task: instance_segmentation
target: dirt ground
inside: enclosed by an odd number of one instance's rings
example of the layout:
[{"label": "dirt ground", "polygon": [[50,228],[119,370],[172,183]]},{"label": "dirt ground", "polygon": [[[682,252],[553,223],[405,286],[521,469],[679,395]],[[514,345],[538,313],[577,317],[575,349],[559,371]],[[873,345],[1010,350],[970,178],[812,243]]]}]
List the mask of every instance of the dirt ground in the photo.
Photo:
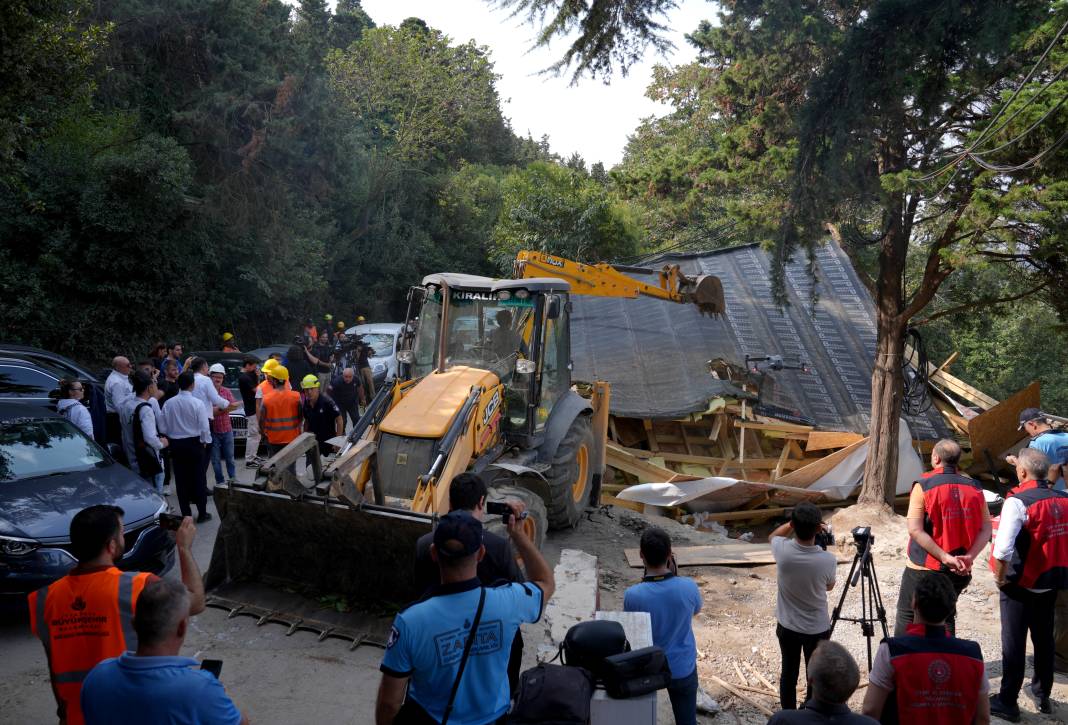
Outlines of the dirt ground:
[{"label": "dirt ground", "polygon": [[[779,653],[775,632],[776,570],[774,566],[748,567],[686,567],[680,573],[695,578],[704,597],[704,607],[694,624],[698,648],[698,669],[702,688],[717,700],[724,710],[716,717],[701,722],[764,723],[768,718],[760,710],[716,684],[713,676],[733,685],[742,683],[757,690],[778,689]],[[622,549],[637,547],[638,532],[651,520],[669,530],[677,546],[712,544],[723,539],[722,535],[707,534],[666,519],[652,519],[626,511],[612,510],[613,519],[587,525],[554,540],[554,546],[581,548],[600,557],[602,609],[621,608],[623,589],[640,578],[640,570],[628,568]],[[835,532],[841,561],[836,589],[829,596],[830,607],[837,603],[855,553],[850,532],[857,525],[870,525],[875,536],[874,563],[891,634],[908,537],[904,517],[851,507],[828,518]],[[958,636],[979,641],[984,654],[992,691],[996,692],[1001,680],[1000,620],[997,590],[984,558],[976,567],[972,582],[958,601]],[[1025,722],[1068,722],[1068,677],[1057,675],[1053,694],[1054,712],[1052,716],[1039,715],[1030,699],[1022,695],[1019,702]],[[865,639],[858,624],[841,621],[832,636],[855,656],[865,682],[868,669]],[[842,617],[860,616],[860,592],[852,588],[847,595]],[[777,695],[742,692],[771,711],[778,709]],[[859,689],[850,703],[858,711],[865,690]],[[769,526],[754,531],[756,541],[765,541]],[[750,529],[730,530],[732,538]],[[873,641],[874,652],[881,634]],[[803,700],[803,681],[799,699]]]}]

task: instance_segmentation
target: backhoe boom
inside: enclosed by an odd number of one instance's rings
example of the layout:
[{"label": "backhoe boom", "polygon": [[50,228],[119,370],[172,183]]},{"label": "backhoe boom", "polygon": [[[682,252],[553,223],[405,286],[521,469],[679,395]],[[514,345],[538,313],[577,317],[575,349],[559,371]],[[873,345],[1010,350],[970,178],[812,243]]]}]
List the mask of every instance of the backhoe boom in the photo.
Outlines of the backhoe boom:
[{"label": "backhoe boom", "polygon": [[694,303],[702,313],[714,316],[725,313],[725,301],[721,281],[715,276],[688,277],[681,272],[678,265],[665,265],[659,272],[659,285],[652,285],[633,278],[607,263],[585,264],[560,257],[532,251],[520,251],[516,257],[513,274],[516,279],[540,277],[557,277],[570,282],[572,294],[577,294],[608,297],[634,298],[645,296],[685,304]]}]

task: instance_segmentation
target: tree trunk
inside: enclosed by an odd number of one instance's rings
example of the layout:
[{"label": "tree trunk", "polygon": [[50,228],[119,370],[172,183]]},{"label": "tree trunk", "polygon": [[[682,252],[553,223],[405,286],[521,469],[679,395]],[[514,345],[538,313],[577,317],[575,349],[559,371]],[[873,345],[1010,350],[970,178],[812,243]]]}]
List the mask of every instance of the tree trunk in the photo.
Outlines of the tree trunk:
[{"label": "tree trunk", "polygon": [[872,379],[872,400],[870,430],[870,446],[865,466],[863,482],[858,503],[887,503],[891,505],[895,496],[898,464],[898,450],[899,420],[902,404],[902,364],[904,345],[904,324],[899,315],[885,315],[881,309],[877,312],[877,327],[878,333]]}]

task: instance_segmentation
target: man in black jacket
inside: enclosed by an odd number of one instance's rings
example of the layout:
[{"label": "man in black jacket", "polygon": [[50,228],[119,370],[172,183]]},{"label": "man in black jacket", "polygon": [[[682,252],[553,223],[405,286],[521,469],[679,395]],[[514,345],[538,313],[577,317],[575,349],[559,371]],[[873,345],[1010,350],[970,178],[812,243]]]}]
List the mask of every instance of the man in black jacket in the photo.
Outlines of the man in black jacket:
[{"label": "man in black jacket", "polygon": [[[478,564],[477,575],[483,585],[488,586],[504,583],[524,582],[525,578],[517,563],[512,546],[508,539],[485,530],[482,536],[486,554]],[[472,473],[462,473],[452,480],[449,491],[450,511],[465,510],[481,522],[484,518],[487,488],[481,477]],[[424,592],[441,583],[438,565],[431,557],[430,547],[433,542],[433,533],[427,533],[416,542],[415,578],[418,591]],[[516,690],[522,657],[523,644],[521,633],[517,632],[512,645],[512,650],[508,668],[509,681],[513,694]]]}]

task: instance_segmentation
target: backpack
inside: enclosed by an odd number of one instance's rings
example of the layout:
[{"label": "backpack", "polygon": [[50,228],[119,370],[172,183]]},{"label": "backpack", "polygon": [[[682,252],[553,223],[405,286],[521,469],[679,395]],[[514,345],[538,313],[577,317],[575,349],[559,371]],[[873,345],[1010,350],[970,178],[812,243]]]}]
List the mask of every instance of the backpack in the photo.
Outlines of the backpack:
[{"label": "backpack", "polygon": [[521,673],[515,703],[508,717],[508,724],[513,725],[588,725],[591,714],[591,700],[594,693],[594,678],[588,670],[578,667],[549,664],[540,664]]},{"label": "backpack", "polygon": [[562,664],[587,669],[597,681],[603,678],[605,658],[630,651],[630,645],[620,622],[604,620],[579,622],[568,630],[560,647]]}]

